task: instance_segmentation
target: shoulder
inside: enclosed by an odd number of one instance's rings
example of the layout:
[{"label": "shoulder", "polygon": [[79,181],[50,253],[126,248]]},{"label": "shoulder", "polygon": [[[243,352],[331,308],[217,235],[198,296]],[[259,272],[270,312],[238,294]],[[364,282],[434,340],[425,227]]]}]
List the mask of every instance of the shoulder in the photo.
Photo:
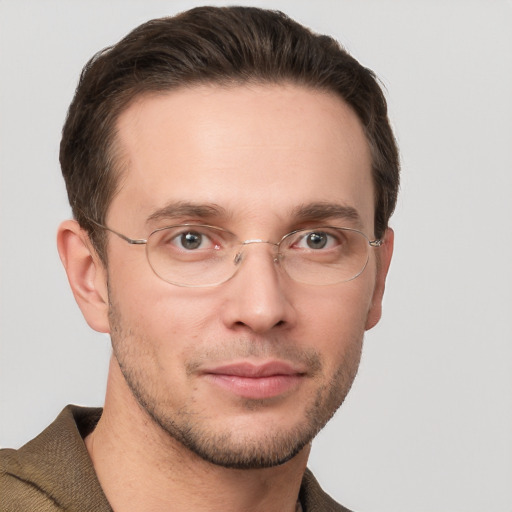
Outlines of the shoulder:
[{"label": "shoulder", "polygon": [[71,505],[81,499],[86,498],[79,510],[110,510],[94,506],[107,504],[100,487],[83,441],[83,436],[90,432],[101,415],[101,409],[89,409],[67,406],[53,423],[35,438],[17,450],[9,449],[0,450],[0,494],[2,498],[0,508],[0,512],[35,510],[39,512],[51,512],[67,510],[76,510]]},{"label": "shoulder", "polygon": [[341,505],[324,492],[310,470],[306,469],[301,486],[300,499],[304,512],[352,512]]},{"label": "shoulder", "polygon": [[34,510],[46,512],[63,511],[49,494],[39,487],[37,483],[25,477],[25,473],[23,465],[18,456],[18,451],[10,449],[2,449],[0,452],[0,494],[2,498],[0,502],[0,512],[12,512],[26,510]]}]

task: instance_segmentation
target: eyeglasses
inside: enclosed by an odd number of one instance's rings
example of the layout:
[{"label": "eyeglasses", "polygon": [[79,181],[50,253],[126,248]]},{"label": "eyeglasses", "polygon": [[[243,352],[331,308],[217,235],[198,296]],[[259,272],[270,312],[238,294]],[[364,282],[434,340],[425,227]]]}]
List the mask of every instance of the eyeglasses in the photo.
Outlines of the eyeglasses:
[{"label": "eyeglasses", "polygon": [[149,264],[156,275],[163,280],[174,285],[185,287],[204,287],[220,285],[233,277],[246,257],[248,246],[261,243],[270,245],[274,249],[273,260],[292,279],[298,282],[315,285],[330,285],[353,280],[363,272],[367,265],[371,248],[376,248],[382,245],[382,239],[371,240],[363,233],[355,229],[326,226],[295,230],[285,235],[276,243],[259,239],[239,241],[234,234],[220,227],[198,224],[180,224],[157,229],[150,234],[147,239],[132,239],[108,227],[89,219],[93,224],[116,235],[130,244],[146,246],[146,253]]}]

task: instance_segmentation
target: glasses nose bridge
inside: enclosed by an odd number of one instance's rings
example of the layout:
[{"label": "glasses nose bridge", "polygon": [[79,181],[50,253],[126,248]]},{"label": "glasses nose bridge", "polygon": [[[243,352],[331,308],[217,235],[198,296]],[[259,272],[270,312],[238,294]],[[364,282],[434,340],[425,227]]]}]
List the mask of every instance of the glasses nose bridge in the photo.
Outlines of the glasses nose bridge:
[{"label": "glasses nose bridge", "polygon": [[241,245],[242,247],[246,245],[262,243],[263,244],[268,244],[277,247],[279,247],[279,244],[271,241],[260,239],[249,239],[242,242],[241,241]]},{"label": "glasses nose bridge", "polygon": [[[236,254],[234,260],[235,265],[240,264],[243,258],[243,253],[246,246],[258,244],[267,244],[276,248],[279,254],[280,244],[271,241],[260,239],[249,239],[244,241],[240,242],[239,249]],[[277,263],[278,259],[278,253],[273,258],[273,262]]]}]

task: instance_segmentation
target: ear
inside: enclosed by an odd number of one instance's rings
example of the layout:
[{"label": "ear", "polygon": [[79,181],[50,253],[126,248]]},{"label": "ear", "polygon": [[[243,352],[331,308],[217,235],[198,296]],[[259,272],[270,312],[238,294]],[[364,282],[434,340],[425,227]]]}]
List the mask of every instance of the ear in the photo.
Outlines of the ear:
[{"label": "ear", "polygon": [[385,283],[393,252],[394,242],[394,233],[392,229],[388,228],[385,233],[383,239],[383,244],[378,248],[377,261],[377,269],[375,286],[370,309],[368,315],[366,325],[366,331],[372,328],[377,324],[381,317],[382,311],[382,303],[385,287]]},{"label": "ear", "polygon": [[99,332],[109,333],[110,329],[108,317],[109,306],[107,284],[107,272],[98,255],[94,249],[87,234],[75,220],[66,220],[58,227],[57,241],[58,251],[66,272],[75,299],[85,319],[90,327]]}]

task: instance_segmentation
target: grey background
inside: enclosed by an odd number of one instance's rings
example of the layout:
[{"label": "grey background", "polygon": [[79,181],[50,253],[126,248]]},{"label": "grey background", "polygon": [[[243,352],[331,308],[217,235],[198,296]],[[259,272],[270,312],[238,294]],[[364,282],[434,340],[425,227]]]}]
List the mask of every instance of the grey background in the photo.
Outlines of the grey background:
[{"label": "grey background", "polygon": [[[315,30],[335,35],[360,61],[377,72],[388,91],[391,116],[401,148],[403,164],[402,194],[392,224],[396,232],[396,251],[390,273],[382,323],[368,334],[360,372],[347,402],[315,442],[310,464],[325,489],[355,511],[499,512],[512,510],[512,238],[511,234],[512,150],[512,2],[503,0],[417,1],[396,0],[290,1],[251,1],[255,5],[279,8]],[[0,287],[0,446],[19,446],[45,428],[66,403],[102,405],[109,349],[108,339],[88,329],[72,297],[54,245],[57,223],[70,215],[58,163],[60,129],[83,63],[97,50],[115,42],[136,25],[150,18],[171,14],[202,2],[188,1],[132,1],[0,0]]]}]

